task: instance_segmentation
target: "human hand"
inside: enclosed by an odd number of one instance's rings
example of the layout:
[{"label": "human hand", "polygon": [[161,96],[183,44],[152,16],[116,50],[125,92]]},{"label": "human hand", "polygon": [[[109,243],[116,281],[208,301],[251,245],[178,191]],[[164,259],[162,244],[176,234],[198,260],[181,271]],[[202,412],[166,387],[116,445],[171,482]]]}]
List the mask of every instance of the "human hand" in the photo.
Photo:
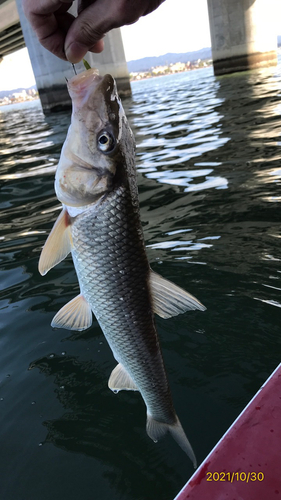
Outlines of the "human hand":
[{"label": "human hand", "polygon": [[150,13],[158,7],[164,0],[78,0],[78,15],[76,18],[66,11],[71,7],[73,0],[23,0],[23,7],[25,14],[36,34],[40,43],[48,50],[62,59],[75,63],[79,62],[83,58],[87,51],[98,53],[102,51],[104,47],[103,38],[106,33],[112,29],[126,25],[135,23],[139,18]]}]

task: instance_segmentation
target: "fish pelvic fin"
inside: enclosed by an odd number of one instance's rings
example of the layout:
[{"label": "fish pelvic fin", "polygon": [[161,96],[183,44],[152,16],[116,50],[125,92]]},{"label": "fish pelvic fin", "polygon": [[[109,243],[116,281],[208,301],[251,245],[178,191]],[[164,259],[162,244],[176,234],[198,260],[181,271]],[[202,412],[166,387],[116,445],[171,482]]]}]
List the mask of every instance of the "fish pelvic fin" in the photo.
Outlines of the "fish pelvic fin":
[{"label": "fish pelvic fin", "polygon": [[38,268],[41,275],[45,275],[49,270],[60,262],[70,253],[72,244],[72,239],[70,229],[70,223],[69,216],[66,210],[63,209],[53,227],[45,243],[40,256]]},{"label": "fish pelvic fin", "polygon": [[165,319],[185,312],[189,310],[199,310],[203,311],[207,309],[199,300],[178,286],[151,270],[150,275],[150,287],[152,295],[153,309],[156,314]]},{"label": "fish pelvic fin", "polygon": [[92,323],[92,312],[90,307],[88,303],[84,297],[80,294],[69,302],[64,306],[60,309],[51,322],[51,326],[55,328],[63,328],[73,330],[81,331],[86,329],[90,327]]},{"label": "fish pelvic fin", "polygon": [[137,391],[139,390],[128,373],[125,369],[123,365],[119,363],[114,369],[111,374],[108,382],[108,386],[114,393],[118,393],[121,390],[130,390]]},{"label": "fish pelvic fin", "polygon": [[169,431],[175,440],[192,461],[194,468],[197,468],[197,461],[194,453],[190,443],[186,436],[184,431],[178,418],[174,424],[169,424],[157,421],[149,414],[147,414],[147,421],[146,430],[149,437],[155,442],[156,442]]}]

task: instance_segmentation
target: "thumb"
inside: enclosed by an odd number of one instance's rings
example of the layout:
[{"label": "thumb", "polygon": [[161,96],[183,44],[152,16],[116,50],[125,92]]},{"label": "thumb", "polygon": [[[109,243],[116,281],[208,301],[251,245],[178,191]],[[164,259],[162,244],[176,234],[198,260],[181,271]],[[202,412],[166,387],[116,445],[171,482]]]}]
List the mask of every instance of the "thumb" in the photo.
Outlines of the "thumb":
[{"label": "thumb", "polygon": [[101,52],[103,49],[102,37],[109,31],[114,28],[118,28],[124,25],[134,23],[142,16],[147,14],[158,7],[164,0],[80,0],[79,14],[72,24],[67,34],[65,42],[65,52],[67,59],[73,63],[79,62],[84,56],[88,50],[95,52]]},{"label": "thumb", "polygon": [[73,22],[68,31],[65,41],[65,51],[66,57],[71,63],[76,63],[82,60],[87,51],[100,52],[103,50],[103,43],[102,39],[107,32],[114,28],[121,26],[122,22],[120,22],[118,12],[116,12],[116,5],[119,2],[115,0],[97,0],[78,14],[78,16]]}]

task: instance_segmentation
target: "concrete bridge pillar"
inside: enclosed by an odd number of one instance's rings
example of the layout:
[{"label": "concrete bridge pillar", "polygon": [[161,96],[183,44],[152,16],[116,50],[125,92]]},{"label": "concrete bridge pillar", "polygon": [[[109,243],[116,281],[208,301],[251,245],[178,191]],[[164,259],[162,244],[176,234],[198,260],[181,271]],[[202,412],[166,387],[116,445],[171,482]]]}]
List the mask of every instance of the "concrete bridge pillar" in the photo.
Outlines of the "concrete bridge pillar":
[{"label": "concrete bridge pillar", "polygon": [[[29,54],[43,110],[46,113],[57,111],[71,107],[71,102],[66,85],[66,78],[69,79],[75,74],[71,64],[58,58],[45,49],[38,41],[23,12],[22,5],[22,0],[16,0],[21,25],[25,41]],[[130,94],[131,90],[128,71],[122,41],[120,29],[115,29],[105,36],[104,43],[105,47],[103,52],[100,54],[87,53],[86,58],[91,67],[99,68],[101,76],[109,72],[116,79],[118,90],[121,96],[125,94]],[[84,68],[83,63],[76,64],[77,73]]]},{"label": "concrete bridge pillar", "polygon": [[276,0],[208,0],[208,6],[214,70],[215,75],[219,75],[256,68],[272,66],[277,64],[277,45]]}]

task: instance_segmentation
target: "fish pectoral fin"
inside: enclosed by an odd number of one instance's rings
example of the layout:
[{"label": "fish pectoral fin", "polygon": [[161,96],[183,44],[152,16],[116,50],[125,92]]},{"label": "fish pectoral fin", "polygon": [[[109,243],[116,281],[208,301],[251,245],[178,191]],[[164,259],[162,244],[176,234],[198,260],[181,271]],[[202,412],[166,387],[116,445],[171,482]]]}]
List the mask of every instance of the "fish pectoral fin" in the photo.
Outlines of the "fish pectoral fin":
[{"label": "fish pectoral fin", "polygon": [[118,393],[121,390],[130,390],[137,391],[139,390],[137,386],[135,384],[130,376],[125,369],[123,365],[119,363],[114,369],[111,374],[108,382],[108,386],[114,393]]},{"label": "fish pectoral fin", "polygon": [[88,303],[84,297],[80,294],[69,302],[64,306],[60,309],[51,322],[51,326],[55,328],[63,328],[73,330],[81,331],[86,329],[90,327],[92,323],[92,312],[90,307]]},{"label": "fish pectoral fin", "polygon": [[40,256],[38,268],[41,275],[45,275],[49,270],[60,262],[70,253],[72,244],[72,239],[70,229],[70,223],[69,216],[66,210],[63,209],[53,227],[45,243]]},{"label": "fish pectoral fin", "polygon": [[147,414],[147,421],[146,430],[149,437],[155,442],[156,442],[169,431],[175,440],[192,461],[194,468],[197,468],[197,463],[196,458],[190,443],[184,431],[178,418],[176,416],[176,420],[174,424],[169,424],[164,422],[160,422],[155,419],[149,414]]},{"label": "fish pectoral fin", "polygon": [[162,277],[153,271],[151,269],[150,276],[150,286],[152,295],[153,309],[156,314],[163,318],[169,318],[185,312],[189,310],[199,310],[203,311],[207,309],[199,300],[181,288],[170,281]]}]

